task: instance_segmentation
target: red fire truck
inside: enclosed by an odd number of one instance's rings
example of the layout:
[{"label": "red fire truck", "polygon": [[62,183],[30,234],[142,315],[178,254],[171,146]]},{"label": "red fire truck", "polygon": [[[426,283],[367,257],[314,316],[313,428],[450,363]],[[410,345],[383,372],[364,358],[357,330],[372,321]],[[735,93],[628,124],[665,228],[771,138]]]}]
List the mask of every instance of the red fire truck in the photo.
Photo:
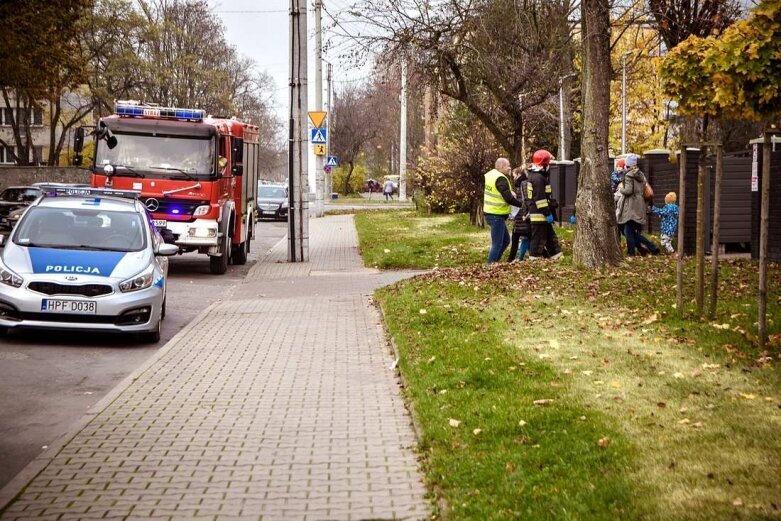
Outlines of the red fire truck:
[{"label": "red fire truck", "polygon": [[[203,110],[166,107],[132,101],[116,101],[115,114],[101,119],[96,126],[96,146],[92,180],[93,187],[140,191],[142,200],[151,214],[165,241],[179,246],[180,253],[196,251],[209,256],[211,273],[225,274],[229,262],[245,265],[255,229],[257,184],[259,163],[258,127],[235,120],[206,116]],[[76,150],[81,149],[77,134]]]}]

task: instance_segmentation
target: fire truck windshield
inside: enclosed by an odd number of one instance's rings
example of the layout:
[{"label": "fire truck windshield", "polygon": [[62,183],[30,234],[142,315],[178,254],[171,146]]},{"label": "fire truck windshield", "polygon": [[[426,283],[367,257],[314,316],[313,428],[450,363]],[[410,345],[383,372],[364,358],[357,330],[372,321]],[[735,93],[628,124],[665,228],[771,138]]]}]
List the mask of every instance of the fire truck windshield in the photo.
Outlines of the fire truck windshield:
[{"label": "fire truck windshield", "polygon": [[215,138],[173,135],[163,135],[127,134],[116,132],[117,146],[110,150],[104,142],[98,142],[96,161],[97,169],[108,164],[124,166],[136,171],[144,171],[154,176],[165,177],[179,177],[183,175],[190,177],[211,176],[215,174]]}]

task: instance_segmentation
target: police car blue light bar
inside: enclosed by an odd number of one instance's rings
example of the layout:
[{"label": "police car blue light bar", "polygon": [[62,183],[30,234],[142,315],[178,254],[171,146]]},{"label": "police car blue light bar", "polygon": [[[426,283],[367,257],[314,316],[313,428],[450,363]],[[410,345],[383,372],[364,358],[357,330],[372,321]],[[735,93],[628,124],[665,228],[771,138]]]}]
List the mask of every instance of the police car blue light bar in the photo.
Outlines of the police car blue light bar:
[{"label": "police car blue light bar", "polygon": [[54,185],[41,185],[40,188],[44,197],[73,196],[93,197],[96,196],[108,196],[130,198],[139,198],[141,193],[139,190],[120,190],[101,188],[75,187],[66,187]]},{"label": "police car blue light bar", "polygon": [[205,111],[201,109],[180,108],[172,107],[163,107],[141,104],[135,101],[117,101],[115,104],[115,114],[125,117],[151,117],[165,119],[173,119],[191,121],[202,121],[205,116]]}]

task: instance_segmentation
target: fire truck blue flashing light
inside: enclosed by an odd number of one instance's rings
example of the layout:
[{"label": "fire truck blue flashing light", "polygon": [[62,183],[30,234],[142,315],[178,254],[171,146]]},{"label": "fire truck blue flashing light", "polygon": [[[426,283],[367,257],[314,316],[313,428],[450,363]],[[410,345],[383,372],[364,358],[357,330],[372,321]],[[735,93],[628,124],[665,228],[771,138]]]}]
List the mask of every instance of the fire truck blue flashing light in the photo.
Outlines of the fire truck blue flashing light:
[{"label": "fire truck blue flashing light", "polygon": [[115,113],[120,116],[129,117],[152,117],[166,119],[172,119],[192,121],[203,121],[205,114],[204,110],[198,109],[163,107],[117,102],[115,105]]}]

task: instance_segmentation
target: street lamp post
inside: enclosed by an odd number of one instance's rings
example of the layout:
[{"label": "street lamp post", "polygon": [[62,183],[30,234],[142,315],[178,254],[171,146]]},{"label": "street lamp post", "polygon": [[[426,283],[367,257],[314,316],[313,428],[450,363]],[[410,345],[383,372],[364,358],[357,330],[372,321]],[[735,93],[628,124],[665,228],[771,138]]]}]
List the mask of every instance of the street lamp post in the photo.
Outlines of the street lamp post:
[{"label": "street lamp post", "polygon": [[626,153],[626,121],[627,117],[626,100],[626,57],[632,53],[632,51],[628,51],[621,54],[622,69],[622,116],[621,139],[621,153],[622,155]]},{"label": "street lamp post", "polygon": [[560,126],[560,139],[559,150],[560,160],[567,160],[567,154],[565,140],[565,126],[564,103],[563,82],[568,79],[575,76],[577,73],[571,73],[559,78],[559,84]]}]

